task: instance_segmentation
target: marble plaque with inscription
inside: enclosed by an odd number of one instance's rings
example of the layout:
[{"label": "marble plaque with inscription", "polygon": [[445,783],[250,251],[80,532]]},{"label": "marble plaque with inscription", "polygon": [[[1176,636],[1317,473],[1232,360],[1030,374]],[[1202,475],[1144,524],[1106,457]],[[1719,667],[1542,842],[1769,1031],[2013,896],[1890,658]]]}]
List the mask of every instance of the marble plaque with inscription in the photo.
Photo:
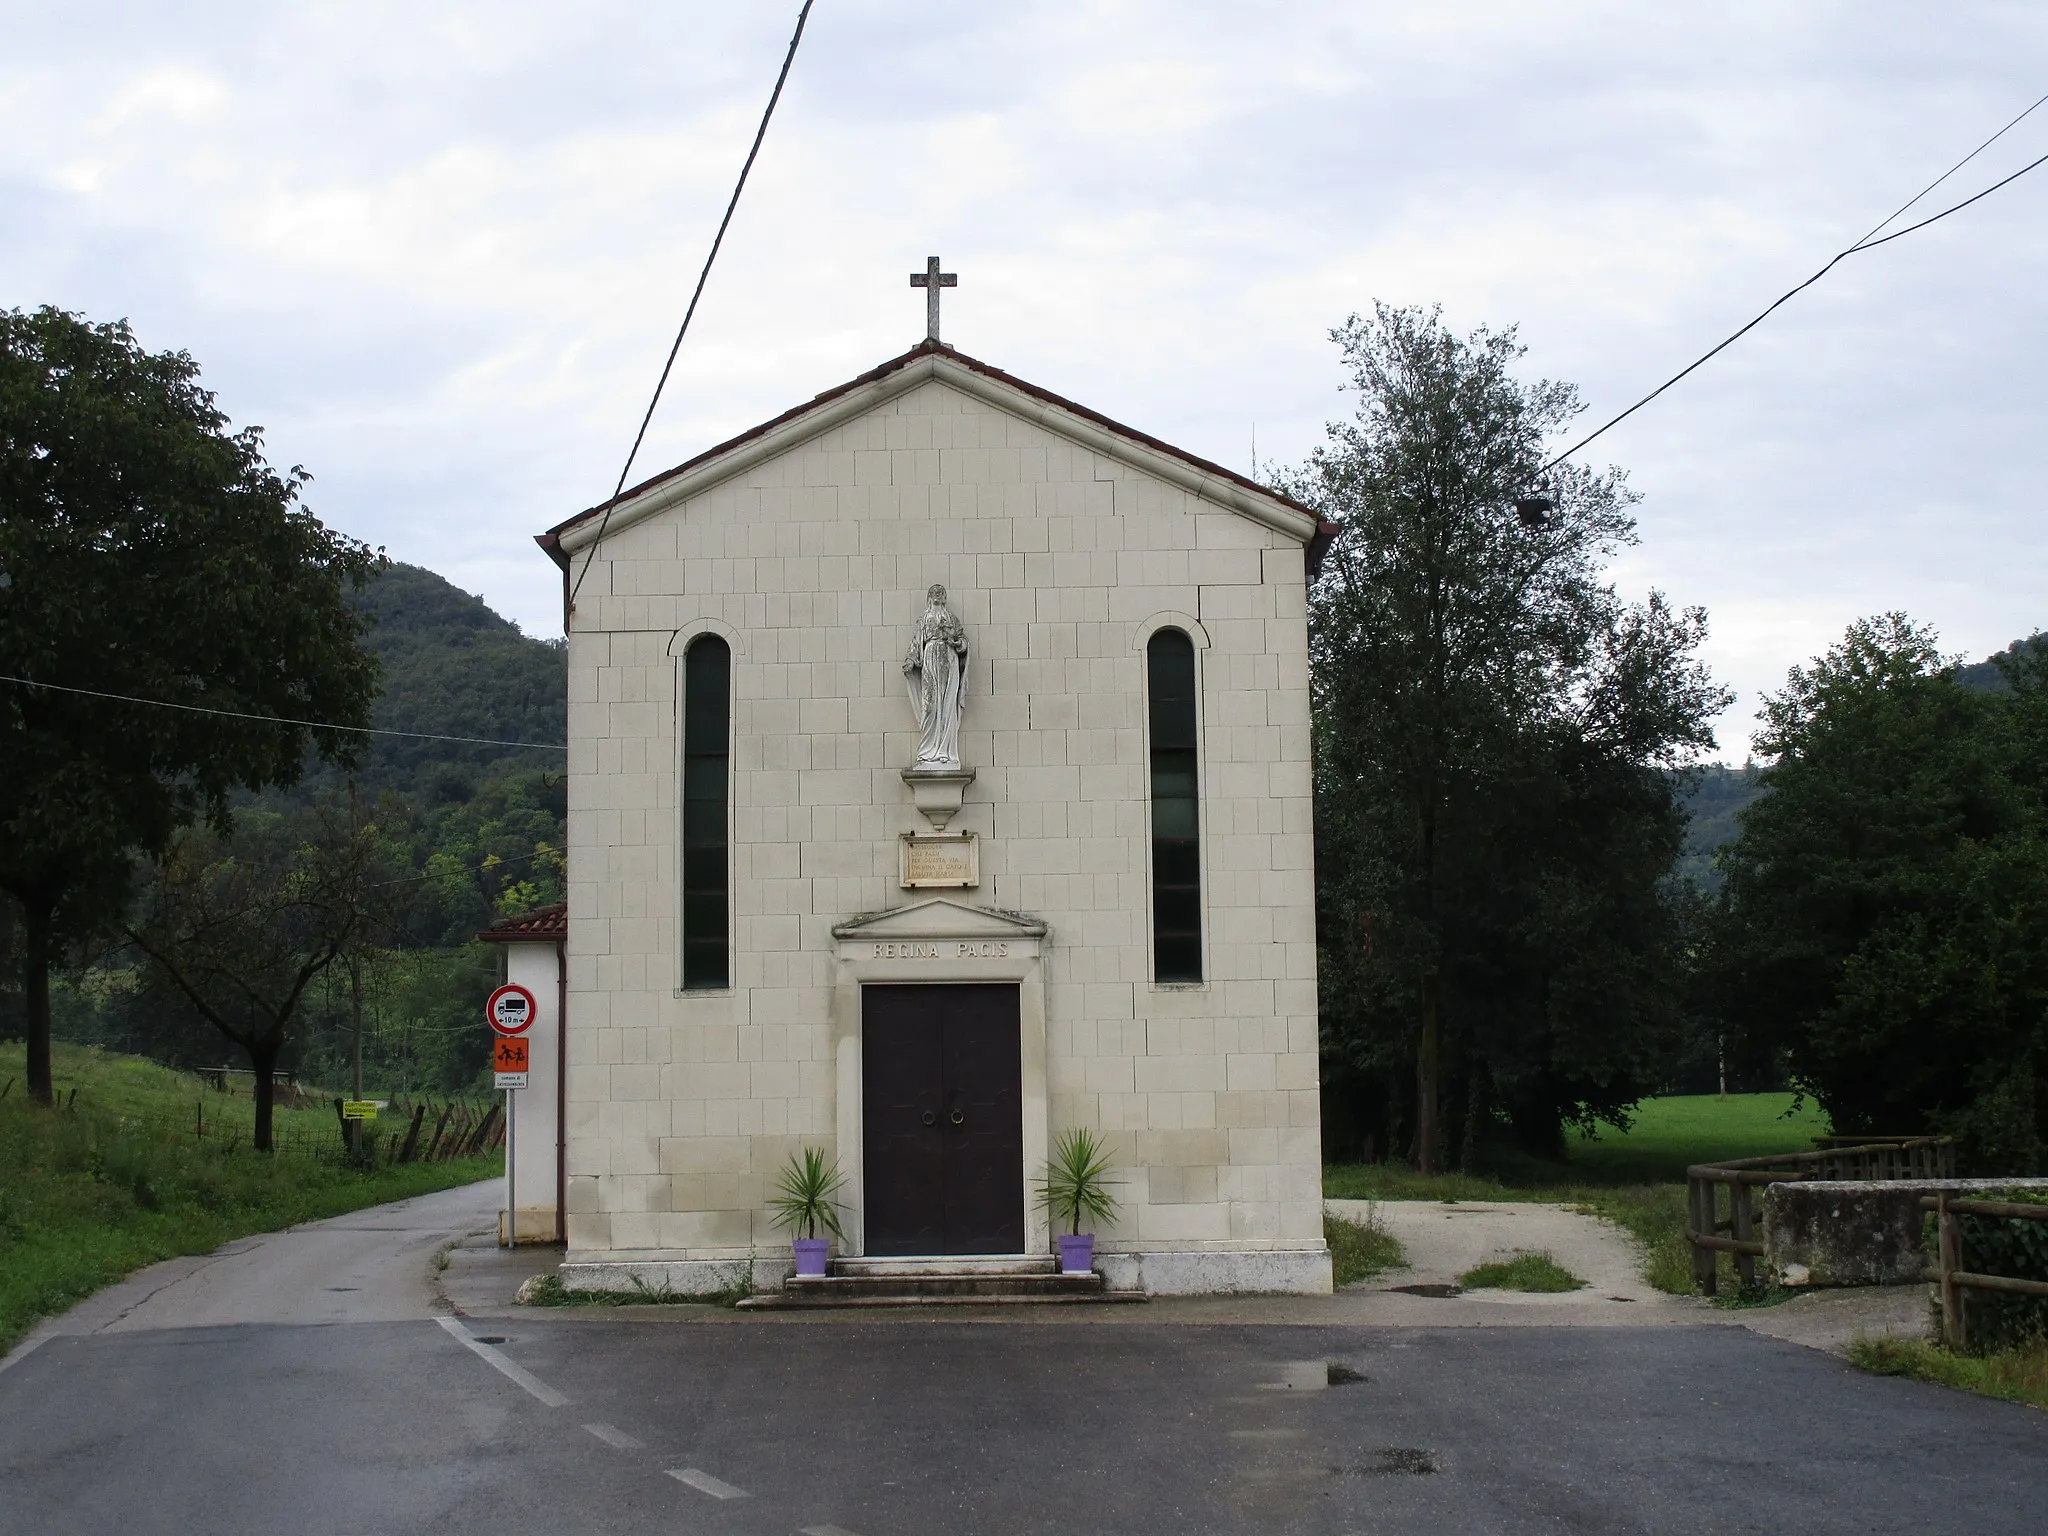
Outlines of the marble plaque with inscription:
[{"label": "marble plaque with inscription", "polygon": [[971,833],[947,835],[903,834],[901,841],[901,884],[904,889],[970,888],[979,886],[978,839]]}]

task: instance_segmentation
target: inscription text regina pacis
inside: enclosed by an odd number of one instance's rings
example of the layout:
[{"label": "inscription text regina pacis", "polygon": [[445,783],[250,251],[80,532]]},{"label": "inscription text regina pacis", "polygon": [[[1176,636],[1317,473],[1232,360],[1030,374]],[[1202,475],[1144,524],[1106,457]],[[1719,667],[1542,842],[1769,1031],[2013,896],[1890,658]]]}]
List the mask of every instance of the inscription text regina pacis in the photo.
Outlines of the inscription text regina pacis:
[{"label": "inscription text regina pacis", "polygon": [[873,958],[878,960],[931,959],[949,958],[968,959],[1008,959],[1010,948],[1008,941],[914,942],[876,942],[873,947]]}]

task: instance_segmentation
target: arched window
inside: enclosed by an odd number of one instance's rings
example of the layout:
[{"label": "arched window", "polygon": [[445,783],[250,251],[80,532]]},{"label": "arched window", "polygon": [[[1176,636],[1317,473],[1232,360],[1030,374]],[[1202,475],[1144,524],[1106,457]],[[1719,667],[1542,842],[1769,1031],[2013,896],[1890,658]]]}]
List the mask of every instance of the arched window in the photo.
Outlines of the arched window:
[{"label": "arched window", "polygon": [[1187,633],[1169,628],[1156,631],[1147,644],[1147,682],[1150,734],[1152,908],[1155,982],[1197,982],[1202,980],[1201,906],[1197,761],[1197,705],[1195,649]]},{"label": "arched window", "polygon": [[682,711],[682,981],[685,989],[718,989],[730,986],[729,934],[730,918],[728,831],[730,681],[730,648],[719,635],[705,634],[692,641],[685,654]]}]

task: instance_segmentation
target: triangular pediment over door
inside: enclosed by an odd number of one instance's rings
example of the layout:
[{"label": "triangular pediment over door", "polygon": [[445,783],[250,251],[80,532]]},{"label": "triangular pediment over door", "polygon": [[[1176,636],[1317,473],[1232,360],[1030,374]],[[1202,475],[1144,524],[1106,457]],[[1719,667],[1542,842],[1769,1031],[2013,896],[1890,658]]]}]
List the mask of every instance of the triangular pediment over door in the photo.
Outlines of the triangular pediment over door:
[{"label": "triangular pediment over door", "polygon": [[934,941],[960,942],[1043,939],[1048,929],[1043,921],[1029,916],[974,906],[940,896],[889,910],[857,917],[834,927],[833,936],[842,941],[879,942]]}]

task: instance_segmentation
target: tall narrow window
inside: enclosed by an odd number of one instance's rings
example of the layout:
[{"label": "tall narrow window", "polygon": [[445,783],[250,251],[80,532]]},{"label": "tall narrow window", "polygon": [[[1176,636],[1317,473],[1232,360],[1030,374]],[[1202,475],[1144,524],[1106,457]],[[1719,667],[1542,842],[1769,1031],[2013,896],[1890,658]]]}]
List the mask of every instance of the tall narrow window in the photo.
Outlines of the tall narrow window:
[{"label": "tall narrow window", "polygon": [[682,976],[684,989],[715,989],[730,986],[728,826],[730,651],[724,639],[706,634],[690,643],[684,661],[682,771]]},{"label": "tall narrow window", "polygon": [[1201,909],[1197,766],[1197,707],[1195,653],[1191,639],[1178,629],[1163,629],[1154,634],[1146,647],[1150,736],[1153,938],[1156,982],[1199,982],[1202,978]]}]

